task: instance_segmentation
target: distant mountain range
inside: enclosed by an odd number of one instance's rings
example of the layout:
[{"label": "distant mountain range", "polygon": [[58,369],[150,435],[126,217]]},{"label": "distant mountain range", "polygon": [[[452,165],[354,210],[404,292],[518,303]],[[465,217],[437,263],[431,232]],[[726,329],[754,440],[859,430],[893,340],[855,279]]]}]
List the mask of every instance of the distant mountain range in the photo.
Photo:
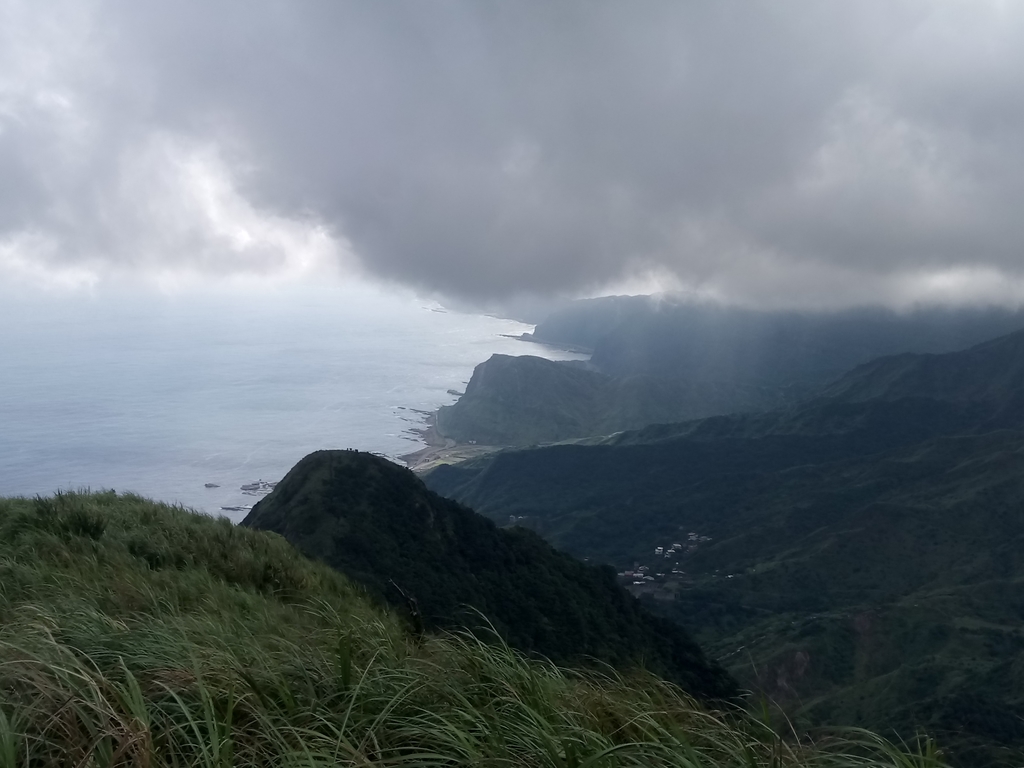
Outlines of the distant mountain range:
[{"label": "distant mountain range", "polygon": [[605,435],[660,423],[673,423],[717,415],[775,410],[810,398],[855,366],[895,353],[942,353],[959,350],[1024,326],[1024,313],[1005,310],[921,310],[900,314],[879,309],[824,313],[761,312],[645,296],[603,298],[577,302],[549,316],[528,339],[593,352],[590,362],[555,362],[531,356],[495,356],[477,366],[462,398],[439,411],[436,426],[441,435],[463,443],[504,446],[524,446]]},{"label": "distant mountain range", "polygon": [[787,403],[787,393],[779,388],[727,383],[697,382],[649,376],[612,377],[593,370],[581,363],[552,361],[532,356],[495,355],[477,366],[463,396],[453,405],[440,408],[435,423],[439,433],[459,442],[501,446],[541,444],[635,429],[654,423],[674,422],[734,411],[757,411]]},{"label": "distant mountain range", "polygon": [[880,308],[863,308],[832,312],[760,311],[683,300],[667,296],[613,296],[574,302],[537,325],[532,338],[540,342],[591,349],[593,368],[610,376],[649,375],[696,381],[729,382],[767,386],[822,386],[858,365],[879,357],[902,353],[942,353],[960,350],[996,337],[1024,328],[1024,311],[995,308],[969,309],[922,308],[901,313]]},{"label": "distant mountain range", "polygon": [[656,425],[586,445],[563,445],[507,451],[429,473],[426,484],[502,522],[514,516],[568,552],[616,565],[622,573],[647,565],[639,586],[624,578],[653,607],[685,624],[743,683],[770,694],[799,724],[842,723],[896,729],[905,736],[925,728],[953,746],[961,765],[1017,765],[1024,742],[1024,456],[1024,333],[1015,333],[955,353],[891,355],[857,367],[802,404],[767,413],[723,416],[677,424]]},{"label": "distant mountain range", "polygon": [[464,627],[490,632],[487,622],[510,644],[525,652],[539,654],[559,663],[589,664],[598,661],[625,671],[640,664],[702,698],[730,698],[736,694],[735,683],[719,666],[707,660],[699,648],[678,625],[646,610],[618,584],[613,570],[605,566],[590,566],[555,550],[535,533],[523,528],[499,529],[490,521],[459,504],[434,494],[410,471],[371,454],[354,451],[320,451],[303,458],[242,522],[244,526],[279,533],[306,555],[321,560],[364,585],[406,614],[418,630]]}]

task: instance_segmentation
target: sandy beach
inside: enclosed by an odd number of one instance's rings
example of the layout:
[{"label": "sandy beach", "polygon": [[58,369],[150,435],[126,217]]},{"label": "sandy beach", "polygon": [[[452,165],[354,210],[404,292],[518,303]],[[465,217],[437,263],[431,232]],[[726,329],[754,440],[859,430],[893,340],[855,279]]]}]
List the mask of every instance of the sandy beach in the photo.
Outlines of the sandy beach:
[{"label": "sandy beach", "polygon": [[454,464],[500,450],[503,446],[489,446],[462,444],[439,434],[436,428],[436,413],[427,414],[423,427],[410,430],[420,436],[427,445],[422,449],[399,457],[412,470],[417,473],[423,473],[443,464]]}]

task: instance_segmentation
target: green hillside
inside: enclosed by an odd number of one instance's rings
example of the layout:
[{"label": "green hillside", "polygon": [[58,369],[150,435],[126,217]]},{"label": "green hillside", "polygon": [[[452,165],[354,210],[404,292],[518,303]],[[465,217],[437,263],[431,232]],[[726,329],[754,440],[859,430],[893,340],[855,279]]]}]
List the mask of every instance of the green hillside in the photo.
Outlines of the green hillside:
[{"label": "green hillside", "polygon": [[[555,362],[536,357],[495,355],[476,368],[463,396],[453,405],[439,409],[436,425],[438,433],[462,443],[521,447],[610,434],[657,424],[670,424],[725,414],[761,412],[785,407],[817,393],[854,366],[866,364],[863,379],[845,377],[843,386],[856,388],[868,399],[867,380],[885,386],[869,374],[879,356],[910,352],[934,354],[960,350],[1024,325],[1024,313],[999,310],[922,310],[904,315],[872,308],[834,313],[763,312],[640,296],[583,300],[551,314],[528,338],[549,343],[593,350],[590,363]],[[917,381],[905,381],[910,396],[924,397],[936,380],[923,368]],[[919,368],[919,355],[907,355],[900,359]],[[892,372],[900,367],[887,359],[885,369]],[[956,386],[955,374],[947,380]]]},{"label": "green hillside", "polygon": [[823,392],[825,398],[850,402],[877,400],[892,401],[909,397],[926,398],[946,402],[961,402],[990,403],[1002,408],[1013,404],[1024,389],[1024,332],[1007,335],[956,353],[937,355],[908,354],[878,359],[853,370]]},{"label": "green hillside", "polygon": [[[654,426],[592,446],[569,445],[506,453],[430,473],[427,484],[501,521],[513,513],[562,549],[631,570],[639,562],[666,576],[639,587],[651,605],[678,619],[742,681],[775,698],[798,723],[842,722],[911,733],[922,727],[941,733],[957,751],[960,765],[1019,765],[1024,744],[1024,676],[1019,660],[1024,640],[1024,334],[1014,334],[959,353],[891,357],[859,367],[805,406],[771,414],[715,418],[687,424]],[[654,551],[682,544],[669,558]]]},{"label": "green hillside", "polygon": [[786,403],[786,390],[715,382],[687,382],[641,376],[612,378],[576,363],[556,362],[533,356],[494,355],[476,367],[464,395],[453,405],[440,408],[437,418],[437,431],[464,444],[470,441],[486,445],[533,445],[636,429],[652,423],[674,422],[730,412],[764,410]]},{"label": "green hillside", "polygon": [[580,664],[595,660],[624,670],[640,664],[703,698],[725,698],[735,695],[734,683],[675,624],[646,612],[617,582],[611,568],[589,566],[554,550],[536,534],[523,528],[499,529],[491,521],[428,490],[412,472],[371,454],[354,451],[320,451],[305,457],[248,516],[242,525],[282,534],[306,555],[317,558],[365,585],[404,612],[415,599],[415,619],[429,629],[481,626],[481,613],[513,647],[563,663]]},{"label": "green hillside", "polygon": [[0,767],[47,768],[54,766],[209,767],[420,766],[658,766],[744,768],[869,768],[942,767],[937,758],[904,756],[871,734],[819,735],[815,743],[783,740],[756,719],[736,711],[724,714],[706,710],[671,686],[644,675],[622,678],[574,672],[523,658],[501,644],[480,642],[468,635],[409,636],[398,621],[375,607],[341,575],[302,557],[280,537],[138,498],[109,492],[38,499],[0,499]]}]

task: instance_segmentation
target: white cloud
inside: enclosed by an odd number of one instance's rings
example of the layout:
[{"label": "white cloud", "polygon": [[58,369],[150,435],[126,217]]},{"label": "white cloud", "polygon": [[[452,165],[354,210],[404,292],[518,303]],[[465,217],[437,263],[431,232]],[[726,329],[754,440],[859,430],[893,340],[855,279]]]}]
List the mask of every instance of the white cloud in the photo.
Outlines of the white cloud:
[{"label": "white cloud", "polygon": [[340,262],[353,263],[350,246],[313,215],[301,218],[287,216],[256,206],[241,191],[218,146],[160,132],[147,138],[142,144],[127,151],[121,161],[116,185],[99,205],[107,229],[114,231],[122,227],[126,234],[117,238],[117,245],[127,253],[118,262],[151,271],[163,282],[174,280],[176,276],[227,275],[265,276],[274,280],[300,279],[314,272],[336,273]]},{"label": "white cloud", "polygon": [[8,289],[19,284],[47,290],[81,290],[95,287],[100,278],[99,272],[88,264],[75,262],[68,264],[61,264],[54,258],[59,246],[55,239],[43,233],[22,232],[0,240],[0,278]]}]

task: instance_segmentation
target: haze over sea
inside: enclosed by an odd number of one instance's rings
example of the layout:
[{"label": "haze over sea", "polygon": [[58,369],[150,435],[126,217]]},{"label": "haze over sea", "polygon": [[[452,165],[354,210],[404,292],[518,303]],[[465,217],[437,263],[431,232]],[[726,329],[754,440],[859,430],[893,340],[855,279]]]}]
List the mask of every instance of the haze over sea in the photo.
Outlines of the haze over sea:
[{"label": "haze over sea", "polygon": [[[0,486],[1,496],[49,494],[58,489],[113,488],[221,515],[221,507],[252,505],[256,499],[241,492],[240,485],[260,479],[275,482],[306,453],[323,448],[358,448],[397,457],[423,447],[413,429],[422,425],[424,414],[456,399],[448,390],[462,391],[475,366],[493,353],[536,354],[562,360],[573,356],[506,337],[532,328],[515,321],[449,311],[411,295],[358,286],[315,291],[175,297],[166,295],[5,297],[0,314]],[[238,521],[245,512],[223,513]]]}]

